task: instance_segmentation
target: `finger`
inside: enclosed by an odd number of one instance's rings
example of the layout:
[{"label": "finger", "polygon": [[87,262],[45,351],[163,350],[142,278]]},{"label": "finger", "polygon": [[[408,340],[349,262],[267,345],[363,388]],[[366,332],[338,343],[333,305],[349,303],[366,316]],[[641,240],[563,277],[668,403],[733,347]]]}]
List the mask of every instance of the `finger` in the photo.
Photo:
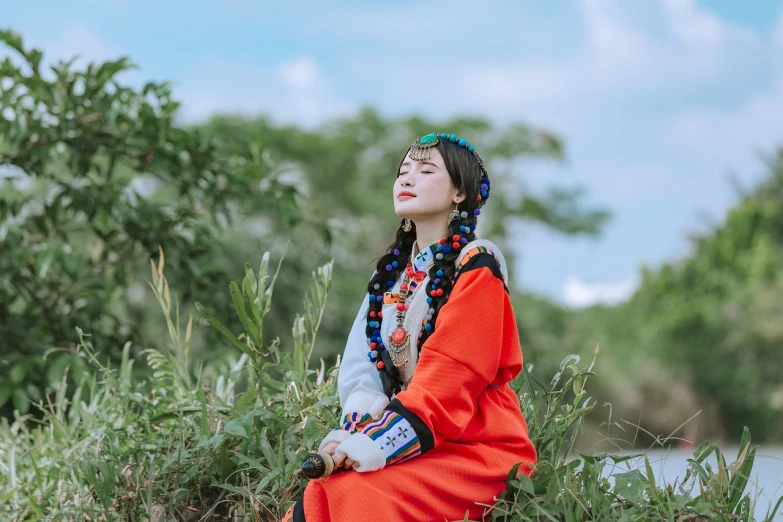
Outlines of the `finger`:
[{"label": "finger", "polygon": [[359,466],[360,468],[360,463],[355,461],[354,462],[352,466],[353,471],[354,470],[358,470]]},{"label": "finger", "polygon": [[335,442],[331,442],[326,445],[325,445],[321,451],[328,454],[333,455],[339,443]]},{"label": "finger", "polygon": [[347,456],[343,453],[335,453],[333,457],[335,467],[341,467],[343,463]]},{"label": "finger", "polygon": [[351,469],[354,464],[356,461],[355,460],[348,457],[348,458],[345,459],[343,466],[346,469]]}]

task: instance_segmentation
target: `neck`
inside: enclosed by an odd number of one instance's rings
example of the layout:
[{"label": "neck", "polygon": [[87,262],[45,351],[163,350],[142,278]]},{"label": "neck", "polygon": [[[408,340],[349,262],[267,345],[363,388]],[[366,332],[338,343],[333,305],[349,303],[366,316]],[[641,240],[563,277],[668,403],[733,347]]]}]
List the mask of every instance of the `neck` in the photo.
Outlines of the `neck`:
[{"label": "neck", "polygon": [[417,241],[416,239],[416,245],[419,251],[426,248],[442,239],[446,234],[448,230],[445,224],[445,219],[437,219],[439,220],[423,221],[415,221]]}]

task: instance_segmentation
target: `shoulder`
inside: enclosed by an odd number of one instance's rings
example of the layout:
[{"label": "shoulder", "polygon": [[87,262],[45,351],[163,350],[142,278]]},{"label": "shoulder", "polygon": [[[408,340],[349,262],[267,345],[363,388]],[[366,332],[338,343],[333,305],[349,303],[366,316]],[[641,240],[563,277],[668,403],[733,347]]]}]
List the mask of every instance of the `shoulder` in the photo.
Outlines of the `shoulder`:
[{"label": "shoulder", "polygon": [[482,239],[477,239],[465,245],[455,262],[456,268],[454,279],[455,285],[457,279],[464,274],[477,270],[487,270],[503,282],[504,285],[507,289],[508,273],[504,257],[498,246],[488,240]]}]

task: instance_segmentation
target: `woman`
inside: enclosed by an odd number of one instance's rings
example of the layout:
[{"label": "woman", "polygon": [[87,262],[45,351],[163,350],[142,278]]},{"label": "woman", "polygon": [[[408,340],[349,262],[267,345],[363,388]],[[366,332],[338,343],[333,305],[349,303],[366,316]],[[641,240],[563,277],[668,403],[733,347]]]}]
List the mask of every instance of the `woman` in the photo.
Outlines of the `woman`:
[{"label": "woman", "polygon": [[337,378],[344,424],[327,435],[318,450],[333,455],[339,473],[309,483],[302,498],[291,509],[284,520],[315,522],[462,520],[466,514],[477,520],[505,487],[506,476],[515,463],[522,462],[519,472],[531,475],[536,458],[517,397],[507,383],[521,371],[522,357],[515,319],[506,285],[507,273],[503,256],[492,242],[476,239],[475,229],[480,210],[489,198],[490,184],[485,167],[472,146],[453,135],[431,133],[415,141],[403,157],[393,189],[395,213],[403,219],[393,244],[379,261],[350,334]]}]

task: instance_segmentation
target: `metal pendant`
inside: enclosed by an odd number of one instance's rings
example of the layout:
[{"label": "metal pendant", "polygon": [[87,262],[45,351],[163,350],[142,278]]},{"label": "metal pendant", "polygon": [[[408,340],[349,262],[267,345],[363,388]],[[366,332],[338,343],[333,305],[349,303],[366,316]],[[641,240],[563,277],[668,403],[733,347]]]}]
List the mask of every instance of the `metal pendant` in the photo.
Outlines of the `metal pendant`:
[{"label": "metal pendant", "polygon": [[396,368],[400,368],[408,362],[410,349],[410,334],[405,331],[404,328],[397,326],[388,339],[389,343],[387,349],[390,355],[392,362]]}]

